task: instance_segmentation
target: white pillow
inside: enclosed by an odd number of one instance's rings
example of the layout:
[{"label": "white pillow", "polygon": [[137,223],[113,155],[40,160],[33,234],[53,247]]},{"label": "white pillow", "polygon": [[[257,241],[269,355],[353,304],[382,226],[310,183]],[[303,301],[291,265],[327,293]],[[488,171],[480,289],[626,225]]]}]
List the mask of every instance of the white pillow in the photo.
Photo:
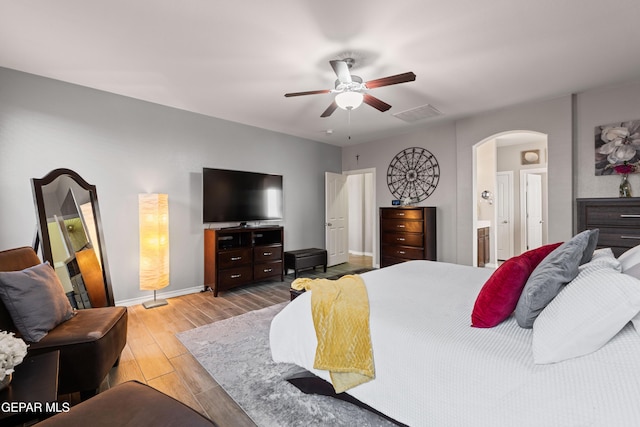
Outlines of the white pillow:
[{"label": "white pillow", "polygon": [[632,320],[633,325],[637,333],[640,334],[640,313],[636,315]]},{"label": "white pillow", "polygon": [[589,272],[605,269],[612,269],[618,272],[621,272],[621,264],[619,260],[615,258],[615,256],[610,248],[603,248],[595,251],[590,261],[584,264],[579,267],[579,274],[586,274]]},{"label": "white pillow", "polygon": [[581,273],[561,291],[539,315],[533,326],[533,357],[536,364],[554,363],[588,354],[601,348],[613,337],[633,318],[640,312],[640,280],[609,268]]},{"label": "white pillow", "polygon": [[640,244],[628,250],[619,256],[618,259],[621,263],[622,267],[622,272],[624,272],[635,265],[640,263]]}]

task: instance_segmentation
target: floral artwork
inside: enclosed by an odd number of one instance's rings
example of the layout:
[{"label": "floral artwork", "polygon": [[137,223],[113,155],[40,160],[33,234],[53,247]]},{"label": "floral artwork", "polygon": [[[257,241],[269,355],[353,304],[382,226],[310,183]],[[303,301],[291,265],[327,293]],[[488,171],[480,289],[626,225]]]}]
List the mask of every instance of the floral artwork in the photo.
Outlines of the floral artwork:
[{"label": "floral artwork", "polygon": [[620,122],[595,127],[595,175],[625,174],[640,172],[640,120]]}]

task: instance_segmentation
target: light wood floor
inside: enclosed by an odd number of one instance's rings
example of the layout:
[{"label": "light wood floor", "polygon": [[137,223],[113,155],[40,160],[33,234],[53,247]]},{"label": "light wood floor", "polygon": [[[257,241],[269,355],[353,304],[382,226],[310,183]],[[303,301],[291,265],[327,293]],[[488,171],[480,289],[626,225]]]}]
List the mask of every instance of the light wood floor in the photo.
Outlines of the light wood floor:
[{"label": "light wood floor", "polygon": [[[255,425],[226,393],[198,363],[176,337],[176,333],[279,303],[290,300],[289,286],[294,277],[292,273],[286,275],[284,282],[271,281],[219,293],[215,299],[210,291],[168,299],[169,305],[146,310],[140,305],[128,307],[128,337],[119,366],[113,368],[101,387],[102,391],[127,380],[136,380],[149,385],[179,400],[215,421],[221,426],[231,426],[238,427]],[[351,256],[349,262],[329,268],[326,274],[320,269],[301,272],[300,277],[326,277],[344,274],[363,268],[371,267],[371,257],[361,256]],[[73,402],[79,396],[66,396]]]}]

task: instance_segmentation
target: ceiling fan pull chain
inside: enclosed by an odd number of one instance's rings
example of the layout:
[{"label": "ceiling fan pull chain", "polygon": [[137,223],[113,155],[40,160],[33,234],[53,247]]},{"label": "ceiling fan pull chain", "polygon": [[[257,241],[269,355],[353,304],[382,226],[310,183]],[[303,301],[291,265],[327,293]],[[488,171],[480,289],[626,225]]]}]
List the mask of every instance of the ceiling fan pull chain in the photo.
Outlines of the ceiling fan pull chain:
[{"label": "ceiling fan pull chain", "polygon": [[351,113],[351,109],[348,109],[348,137],[349,141],[351,138],[351,122],[350,117]]}]

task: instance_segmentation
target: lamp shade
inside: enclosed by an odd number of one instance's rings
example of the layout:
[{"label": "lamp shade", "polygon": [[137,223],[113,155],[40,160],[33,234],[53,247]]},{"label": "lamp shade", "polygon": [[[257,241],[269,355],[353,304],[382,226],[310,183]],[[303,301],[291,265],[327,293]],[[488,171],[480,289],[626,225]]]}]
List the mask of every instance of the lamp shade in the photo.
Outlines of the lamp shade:
[{"label": "lamp shade", "polygon": [[335,100],[336,104],[341,108],[347,110],[358,108],[362,104],[363,100],[363,94],[358,92],[346,91],[348,92],[343,92],[336,95]]},{"label": "lamp shade", "polygon": [[140,268],[140,290],[156,290],[161,289],[169,285],[169,227],[168,194],[139,194]]}]

